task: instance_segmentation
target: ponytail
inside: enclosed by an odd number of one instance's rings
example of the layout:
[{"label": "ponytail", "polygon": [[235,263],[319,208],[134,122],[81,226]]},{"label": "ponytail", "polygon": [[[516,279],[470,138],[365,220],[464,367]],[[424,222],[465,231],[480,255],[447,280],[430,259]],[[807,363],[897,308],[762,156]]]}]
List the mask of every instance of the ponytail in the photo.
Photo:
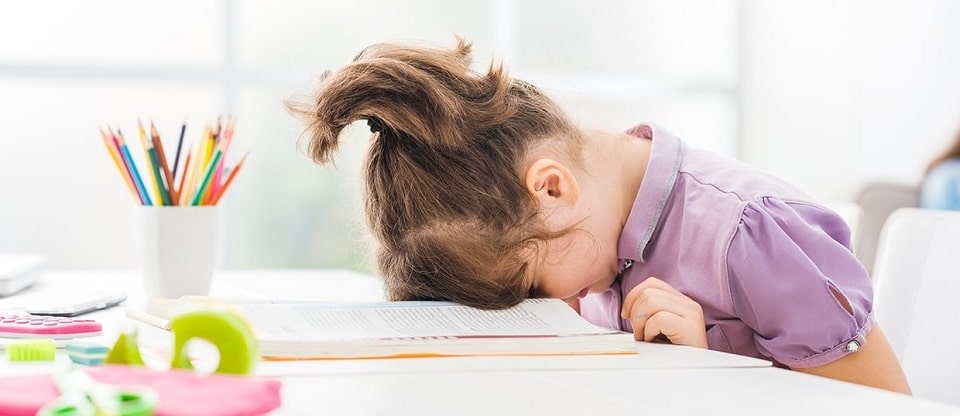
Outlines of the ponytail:
[{"label": "ponytail", "polygon": [[340,133],[348,124],[361,119],[376,119],[384,127],[380,133],[382,140],[407,139],[421,141],[432,146],[455,148],[466,145],[480,131],[509,118],[515,110],[505,99],[510,84],[501,67],[491,67],[487,75],[480,75],[469,70],[471,45],[460,38],[452,50],[433,50],[428,53],[422,49],[385,44],[372,45],[358,54],[353,63],[334,74],[328,71],[322,75],[312,101],[305,106],[287,101],[287,108],[309,122],[310,135],[308,152],[316,162],[329,162],[337,148]]}]

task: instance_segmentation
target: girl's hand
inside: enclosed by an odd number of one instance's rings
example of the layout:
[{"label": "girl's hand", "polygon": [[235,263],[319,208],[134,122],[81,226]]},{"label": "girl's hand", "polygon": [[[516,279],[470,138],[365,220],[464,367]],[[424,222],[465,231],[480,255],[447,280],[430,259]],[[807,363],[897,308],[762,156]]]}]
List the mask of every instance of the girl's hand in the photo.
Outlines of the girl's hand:
[{"label": "girl's hand", "polygon": [[652,341],[661,334],[674,344],[708,348],[704,318],[700,304],[680,292],[665,282],[654,277],[650,277],[632,289],[623,300],[622,319],[629,319],[633,327],[636,340]]}]

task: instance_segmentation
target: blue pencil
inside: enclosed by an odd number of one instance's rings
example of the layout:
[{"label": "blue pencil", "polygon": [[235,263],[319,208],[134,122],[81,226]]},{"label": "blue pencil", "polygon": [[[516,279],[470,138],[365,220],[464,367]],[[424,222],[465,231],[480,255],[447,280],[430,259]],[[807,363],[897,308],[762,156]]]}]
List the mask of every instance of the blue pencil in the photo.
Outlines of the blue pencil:
[{"label": "blue pencil", "polygon": [[139,192],[143,196],[145,205],[153,205],[151,198],[145,188],[140,176],[137,168],[133,160],[127,145],[121,132],[118,129],[117,135],[122,155],[130,170]]}]

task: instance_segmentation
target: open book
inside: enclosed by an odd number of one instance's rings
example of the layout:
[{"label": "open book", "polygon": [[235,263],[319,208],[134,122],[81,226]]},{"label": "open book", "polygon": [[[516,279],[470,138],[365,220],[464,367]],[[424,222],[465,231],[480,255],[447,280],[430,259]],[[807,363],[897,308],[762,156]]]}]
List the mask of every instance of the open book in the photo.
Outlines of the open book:
[{"label": "open book", "polygon": [[263,357],[275,359],[314,359],[500,355],[636,354],[633,334],[598,327],[586,321],[560,299],[529,299],[512,308],[500,310],[480,310],[449,302],[295,303],[254,303],[229,305],[245,316],[254,329]]}]

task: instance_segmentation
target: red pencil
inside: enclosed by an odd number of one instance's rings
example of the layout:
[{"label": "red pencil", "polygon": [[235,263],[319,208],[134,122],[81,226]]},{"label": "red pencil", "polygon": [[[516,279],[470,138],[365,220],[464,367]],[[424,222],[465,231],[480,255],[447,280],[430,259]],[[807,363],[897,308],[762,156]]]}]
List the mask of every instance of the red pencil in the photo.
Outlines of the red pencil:
[{"label": "red pencil", "polygon": [[242,166],[246,159],[249,154],[249,150],[232,169],[228,175],[224,184],[220,187],[218,192],[210,199],[209,205],[216,205],[227,189]]}]

